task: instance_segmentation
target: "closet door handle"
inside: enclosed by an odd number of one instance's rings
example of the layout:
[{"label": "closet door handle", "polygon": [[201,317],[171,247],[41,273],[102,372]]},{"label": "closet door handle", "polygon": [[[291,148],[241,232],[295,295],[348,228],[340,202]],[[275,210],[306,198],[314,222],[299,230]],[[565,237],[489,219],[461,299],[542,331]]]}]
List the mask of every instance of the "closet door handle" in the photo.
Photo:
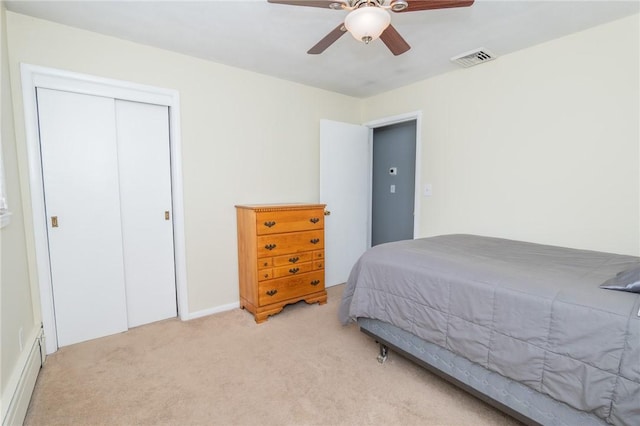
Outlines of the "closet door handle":
[{"label": "closet door handle", "polygon": [[53,228],[57,228],[58,226],[58,217],[56,216],[52,216],[51,219],[51,225]]},{"label": "closet door handle", "polygon": [[168,220],[166,221],[170,220],[170,213],[169,211],[165,211],[164,214],[165,220]]}]

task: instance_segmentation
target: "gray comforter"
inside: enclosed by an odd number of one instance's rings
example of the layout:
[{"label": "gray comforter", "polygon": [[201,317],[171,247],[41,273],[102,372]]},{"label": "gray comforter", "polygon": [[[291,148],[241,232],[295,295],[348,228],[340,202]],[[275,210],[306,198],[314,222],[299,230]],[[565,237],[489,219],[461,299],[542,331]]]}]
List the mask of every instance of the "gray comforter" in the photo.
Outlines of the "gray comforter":
[{"label": "gray comforter", "polygon": [[339,313],[341,322],[346,323],[358,317],[366,317],[385,321],[449,350],[489,369],[526,385],[580,410],[590,412],[612,424],[640,425],[640,294],[600,289],[599,285],[620,271],[640,262],[640,258],[468,235],[447,235],[380,245],[368,250],[354,266],[345,289]]}]

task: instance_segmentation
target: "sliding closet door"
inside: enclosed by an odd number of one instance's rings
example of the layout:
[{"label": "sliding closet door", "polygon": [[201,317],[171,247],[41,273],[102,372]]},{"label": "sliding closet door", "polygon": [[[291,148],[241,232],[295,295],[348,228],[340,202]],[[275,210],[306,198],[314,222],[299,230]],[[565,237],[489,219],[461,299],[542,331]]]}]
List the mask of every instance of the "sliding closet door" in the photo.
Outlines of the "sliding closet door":
[{"label": "sliding closet door", "polygon": [[58,347],[125,331],[131,327],[177,316],[172,215],[170,148],[168,107],[118,100],[110,98],[39,88],[37,94],[45,203],[47,217],[52,287]]},{"label": "sliding closet door", "polygon": [[38,88],[37,95],[44,187],[55,315],[59,347],[94,338],[125,331],[127,327],[120,208],[120,202],[115,120],[115,103],[112,99]]},{"label": "sliding closet door", "polygon": [[174,250],[171,205],[170,149],[169,132],[169,107],[120,100],[116,100],[116,112],[122,227],[124,243],[124,259],[126,283],[126,295],[129,327],[177,316],[174,262]]}]

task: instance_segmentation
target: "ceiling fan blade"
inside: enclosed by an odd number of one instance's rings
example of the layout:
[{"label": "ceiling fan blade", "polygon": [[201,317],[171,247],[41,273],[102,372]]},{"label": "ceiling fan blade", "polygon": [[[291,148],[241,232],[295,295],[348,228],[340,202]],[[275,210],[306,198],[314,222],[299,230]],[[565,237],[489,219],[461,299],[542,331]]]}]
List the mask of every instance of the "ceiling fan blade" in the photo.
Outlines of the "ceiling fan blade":
[{"label": "ceiling fan blade", "polygon": [[331,4],[342,3],[344,1],[336,0],[268,0],[269,3],[281,4],[299,6],[306,6],[324,8],[331,8]]},{"label": "ceiling fan blade", "polygon": [[391,24],[383,32],[380,36],[380,38],[393,54],[397,56],[404,53],[410,49],[410,46]]},{"label": "ceiling fan blade", "polygon": [[310,54],[319,54],[323,52],[343,35],[348,32],[342,23],[338,26],[328,34],[315,45],[306,53]]},{"label": "ceiling fan blade", "polygon": [[474,0],[407,0],[408,4],[408,7],[399,13],[408,12],[426,10],[440,9],[447,8],[466,7],[471,6],[474,2]]}]

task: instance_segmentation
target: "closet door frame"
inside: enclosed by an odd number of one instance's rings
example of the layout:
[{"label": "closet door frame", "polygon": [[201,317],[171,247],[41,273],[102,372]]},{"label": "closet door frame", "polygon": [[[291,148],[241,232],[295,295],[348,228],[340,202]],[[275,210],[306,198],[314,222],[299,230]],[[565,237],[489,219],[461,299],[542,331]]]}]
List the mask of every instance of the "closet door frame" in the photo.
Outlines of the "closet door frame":
[{"label": "closet door frame", "polygon": [[153,104],[169,107],[170,145],[172,200],[176,285],[178,315],[181,320],[189,320],[186,268],[182,168],[180,120],[180,104],[178,91],[62,70],[22,63],[21,68],[22,92],[25,123],[25,132],[29,170],[29,187],[34,237],[35,258],[43,327],[46,338],[46,352],[50,354],[58,350],[53,300],[53,293],[49,254],[40,149],[36,91],[37,87]]}]

